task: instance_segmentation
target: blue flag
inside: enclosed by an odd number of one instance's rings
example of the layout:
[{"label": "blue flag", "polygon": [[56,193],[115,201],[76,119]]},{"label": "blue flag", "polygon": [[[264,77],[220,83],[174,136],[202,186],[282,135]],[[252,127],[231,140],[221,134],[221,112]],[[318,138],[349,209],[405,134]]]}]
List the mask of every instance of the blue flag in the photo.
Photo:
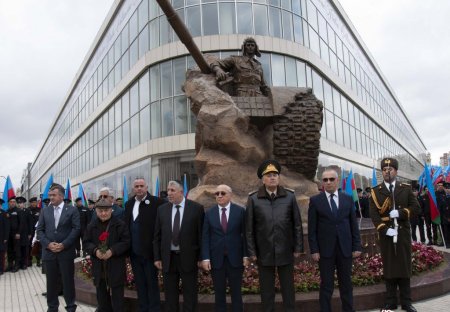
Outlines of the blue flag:
[{"label": "blue flag", "polygon": [[126,177],[124,174],[123,181],[123,202],[124,206],[125,204],[128,200],[128,193],[127,186]]},{"label": "blue flag", "polygon": [[48,180],[43,193],[42,200],[48,199],[49,198],[48,195],[50,188],[53,183],[53,176],[51,173],[50,176]]},{"label": "blue flag", "polygon": [[159,179],[157,175],[156,180],[155,187],[154,196],[158,197],[159,199]]},{"label": "blue flag", "polygon": [[184,174],[184,180],[183,185],[184,193],[184,197],[187,198],[188,191],[187,182],[186,174]]},{"label": "blue flag", "polygon": [[378,186],[377,185],[377,178],[376,171],[375,167],[373,167],[372,180],[372,187]]}]

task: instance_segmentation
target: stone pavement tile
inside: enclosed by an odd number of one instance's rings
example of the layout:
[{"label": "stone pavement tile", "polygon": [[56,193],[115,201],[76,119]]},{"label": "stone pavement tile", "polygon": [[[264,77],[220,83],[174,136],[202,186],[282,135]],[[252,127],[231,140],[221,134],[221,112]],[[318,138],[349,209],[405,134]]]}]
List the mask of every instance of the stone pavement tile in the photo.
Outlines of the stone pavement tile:
[{"label": "stone pavement tile", "polygon": [[[444,295],[430,299],[421,301],[419,302],[413,302],[413,306],[417,309],[418,312],[437,312],[448,311],[450,304],[450,293]],[[379,312],[379,309],[376,309],[372,310],[368,310],[364,312]],[[402,311],[399,306],[397,310],[395,311]]]},{"label": "stone pavement tile", "polygon": [[[41,274],[41,268],[34,266],[24,270],[20,270],[16,273],[4,273],[0,278],[0,311],[5,312],[42,312],[47,310],[46,297],[42,296],[41,294],[46,291],[45,275]],[[95,312],[95,307],[90,306],[77,302],[78,307],[76,311],[85,312]],[[64,311],[65,302],[63,297],[59,297],[60,305],[59,311]]]}]

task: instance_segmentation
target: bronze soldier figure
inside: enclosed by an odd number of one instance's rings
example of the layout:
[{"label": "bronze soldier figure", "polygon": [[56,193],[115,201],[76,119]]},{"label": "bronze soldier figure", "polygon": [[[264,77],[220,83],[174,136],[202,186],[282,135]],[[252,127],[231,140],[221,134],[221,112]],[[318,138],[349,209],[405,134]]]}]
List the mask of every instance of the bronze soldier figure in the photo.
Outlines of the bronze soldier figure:
[{"label": "bronze soldier figure", "polygon": [[238,56],[234,55],[224,59],[215,61],[211,63],[211,69],[216,75],[217,81],[222,81],[227,79],[227,75],[226,72],[228,72],[232,78],[237,96],[248,96],[252,97],[259,96],[267,96],[269,93],[269,87],[267,86],[263,76],[263,70],[260,62],[253,57],[257,56],[261,56],[258,46],[253,38],[250,37],[245,39],[242,45],[242,56]]}]

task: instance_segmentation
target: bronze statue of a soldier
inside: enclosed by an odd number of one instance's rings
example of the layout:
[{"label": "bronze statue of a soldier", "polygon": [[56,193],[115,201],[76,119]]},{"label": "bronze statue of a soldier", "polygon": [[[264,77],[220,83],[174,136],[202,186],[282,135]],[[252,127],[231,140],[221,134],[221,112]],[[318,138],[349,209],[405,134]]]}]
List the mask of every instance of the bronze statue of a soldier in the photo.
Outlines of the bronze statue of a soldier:
[{"label": "bronze statue of a soldier", "polygon": [[[255,56],[261,57],[258,46],[253,38],[249,37],[244,40],[242,47],[242,56],[238,56],[234,55],[211,63],[211,69],[215,74],[218,81],[231,80],[234,84],[236,96],[242,97],[247,96],[253,97],[260,96],[268,96],[270,90],[265,81],[263,75],[263,71],[261,63],[255,59]],[[232,78],[228,78],[227,71],[231,77]]]}]

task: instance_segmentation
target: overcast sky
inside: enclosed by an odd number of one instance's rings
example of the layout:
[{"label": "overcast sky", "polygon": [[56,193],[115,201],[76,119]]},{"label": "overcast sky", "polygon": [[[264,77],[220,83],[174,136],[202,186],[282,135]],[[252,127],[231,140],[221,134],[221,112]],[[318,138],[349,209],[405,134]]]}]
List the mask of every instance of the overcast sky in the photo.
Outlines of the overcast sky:
[{"label": "overcast sky", "polygon": [[[0,0],[0,106],[1,110],[0,135],[0,176],[10,175],[16,188],[20,186],[20,179],[27,162],[33,161],[58,111],[79,68],[114,0],[16,0]],[[450,100],[447,95],[450,88],[450,38],[447,20],[450,15],[450,1],[440,0],[339,0],[404,107],[432,156],[432,162],[437,164],[442,153],[450,150],[450,132],[447,125],[449,120]],[[0,178],[0,192],[3,191],[4,181]]]}]

